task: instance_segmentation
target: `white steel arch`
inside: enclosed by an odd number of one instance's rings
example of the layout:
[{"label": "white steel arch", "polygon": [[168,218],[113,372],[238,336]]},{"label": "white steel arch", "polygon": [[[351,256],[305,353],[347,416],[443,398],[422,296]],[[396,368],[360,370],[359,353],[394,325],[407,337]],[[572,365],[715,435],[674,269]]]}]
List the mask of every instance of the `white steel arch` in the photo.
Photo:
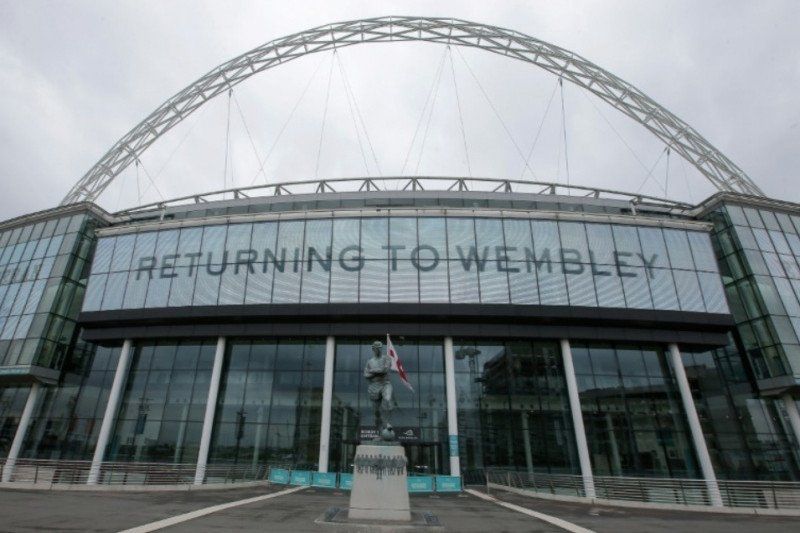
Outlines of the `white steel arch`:
[{"label": "white steel arch", "polygon": [[121,138],[71,189],[62,201],[61,205],[96,199],[118,174],[137,159],[157,139],[208,101],[254,75],[278,65],[309,54],[365,43],[404,41],[421,41],[471,47],[531,63],[592,93],[645,127],[694,166],[719,190],[764,196],[760,188],[734,163],[686,123],[633,86],[584,58],[565,49],[512,30],[451,18],[438,18],[393,16],[342,22],[318,27],[274,40],[245,53],[217,67],[170,98]]}]

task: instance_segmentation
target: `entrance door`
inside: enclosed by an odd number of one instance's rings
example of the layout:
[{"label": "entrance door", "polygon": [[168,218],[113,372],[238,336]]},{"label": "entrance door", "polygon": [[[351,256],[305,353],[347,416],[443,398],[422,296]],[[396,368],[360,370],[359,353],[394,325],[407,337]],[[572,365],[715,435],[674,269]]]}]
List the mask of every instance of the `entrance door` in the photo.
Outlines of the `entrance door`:
[{"label": "entrance door", "polygon": [[428,475],[446,474],[448,467],[444,463],[441,443],[430,441],[423,441],[412,443],[402,443],[405,450],[408,463],[407,469],[409,474]]}]

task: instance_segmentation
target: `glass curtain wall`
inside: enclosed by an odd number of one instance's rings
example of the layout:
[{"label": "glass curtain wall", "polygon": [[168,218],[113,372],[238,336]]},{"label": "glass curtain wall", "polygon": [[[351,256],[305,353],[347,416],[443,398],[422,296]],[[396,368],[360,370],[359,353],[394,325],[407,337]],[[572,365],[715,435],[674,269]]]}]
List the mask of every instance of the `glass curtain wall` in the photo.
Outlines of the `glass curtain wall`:
[{"label": "glass curtain wall", "polygon": [[673,477],[691,478],[700,476],[677,387],[662,348],[653,346],[572,343],[572,348],[575,370],[594,475]]},{"label": "glass curtain wall", "polygon": [[454,343],[456,384],[458,401],[459,446],[462,468],[468,476],[486,467],[500,467],[537,472],[578,474],[577,457],[560,349],[556,341],[490,341],[474,342],[455,339]]},{"label": "glass curtain wall", "polygon": [[699,352],[682,352],[684,365],[711,457],[718,477],[728,479],[795,480],[800,479],[800,449],[791,437],[792,432],[776,407],[776,400],[758,397],[747,375],[739,352],[732,341],[727,347],[711,351]]},{"label": "glass curtain wall", "polygon": [[165,307],[338,302],[475,303],[603,307],[724,313],[728,310],[708,234],[702,231],[614,224],[544,220],[444,217],[368,217],[347,219],[289,220],[182,228],[100,238],[83,308],[84,312]]},{"label": "glass curtain wall", "polygon": [[216,341],[166,341],[157,343],[149,342],[136,343],[129,373],[118,416],[105,460],[114,461],[186,463],[196,463]]},{"label": "glass curtain wall", "polygon": [[742,342],[758,379],[787,375],[800,376],[800,285],[800,216],[752,207],[726,204],[708,215],[716,227],[713,234],[726,291]]},{"label": "glass curtain wall", "polygon": [[0,233],[0,365],[35,365],[52,368],[60,368],[66,356],[76,328],[76,320],[82,304],[88,272],[88,264],[95,239],[94,234],[98,221],[84,213],[40,222]]},{"label": "glass curtain wall", "polygon": [[254,468],[263,463],[285,465],[293,468],[317,470],[318,460],[325,349],[325,339],[268,339],[244,340],[228,339],[209,458],[209,464],[251,464]]},{"label": "glass curtain wall", "polygon": [[0,389],[0,457],[6,457],[11,446],[29,391],[29,386],[13,386]]},{"label": "glass curtain wall", "polygon": [[[411,428],[418,436],[418,440],[404,443],[409,463],[409,473],[426,474],[449,474],[448,436],[443,343],[442,339],[416,339],[393,337],[392,341],[407,373],[413,392],[404,386],[393,372],[392,379],[395,406],[390,418],[397,434]],[[336,346],[329,462],[331,471],[352,472],[352,462],[360,435],[360,428],[374,428],[372,405],[367,396],[367,382],[362,374],[367,360],[373,356],[371,345],[375,339],[337,339]]]},{"label": "glass curtain wall", "polygon": [[94,448],[106,406],[121,348],[96,346],[78,342],[65,367],[63,377],[57,386],[43,386],[42,399],[32,421],[20,456],[29,458],[52,459],[90,459],[94,452]]}]

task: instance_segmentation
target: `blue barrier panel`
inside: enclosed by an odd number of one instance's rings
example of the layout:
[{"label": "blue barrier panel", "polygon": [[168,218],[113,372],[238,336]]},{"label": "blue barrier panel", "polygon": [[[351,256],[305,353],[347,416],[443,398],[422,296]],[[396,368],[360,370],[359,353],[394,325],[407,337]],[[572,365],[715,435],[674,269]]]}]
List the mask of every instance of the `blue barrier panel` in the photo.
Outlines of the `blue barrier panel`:
[{"label": "blue barrier panel", "polygon": [[311,484],[311,471],[291,471],[290,485],[307,486]]},{"label": "blue barrier panel", "polygon": [[337,479],[336,473],[326,473],[314,472],[312,479],[312,486],[316,487],[331,488],[335,488]]},{"label": "blue barrier panel", "polygon": [[351,490],[353,483],[353,475],[349,473],[339,473],[339,488],[345,490]]},{"label": "blue barrier panel", "polygon": [[437,475],[435,478],[437,492],[460,492],[462,488],[461,485],[461,477],[451,476]]},{"label": "blue barrier panel", "polygon": [[286,469],[272,468],[270,470],[269,481],[273,483],[282,484],[288,484],[290,479],[290,472]]},{"label": "blue barrier panel", "polygon": [[433,476],[409,476],[407,479],[408,492],[433,492],[434,488],[434,481]]}]

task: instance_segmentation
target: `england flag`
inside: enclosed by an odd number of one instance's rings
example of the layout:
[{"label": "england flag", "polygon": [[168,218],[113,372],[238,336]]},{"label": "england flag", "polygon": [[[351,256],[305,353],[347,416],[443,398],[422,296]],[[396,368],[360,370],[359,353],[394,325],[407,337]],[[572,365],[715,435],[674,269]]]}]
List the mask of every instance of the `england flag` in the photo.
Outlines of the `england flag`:
[{"label": "england flag", "polygon": [[391,360],[391,368],[398,373],[399,376],[404,385],[412,391],[415,391],[408,380],[407,375],[400,359],[391,341],[389,334],[387,334],[387,354]]}]

